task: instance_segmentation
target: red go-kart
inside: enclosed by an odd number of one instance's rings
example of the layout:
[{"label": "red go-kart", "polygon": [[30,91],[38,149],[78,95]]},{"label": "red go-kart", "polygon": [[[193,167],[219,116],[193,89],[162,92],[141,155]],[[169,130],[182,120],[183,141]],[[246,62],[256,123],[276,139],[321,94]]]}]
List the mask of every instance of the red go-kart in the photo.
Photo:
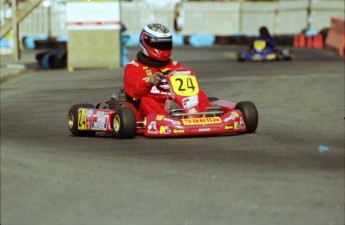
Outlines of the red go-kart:
[{"label": "red go-kart", "polygon": [[241,133],[251,133],[256,131],[258,124],[258,112],[255,104],[249,101],[245,101],[236,103],[224,100],[220,100],[214,97],[209,97],[212,106],[203,111],[199,110],[199,104],[198,97],[199,87],[195,73],[186,67],[181,67],[167,73],[162,83],[156,86],[158,89],[170,92],[171,97],[166,102],[166,107],[167,115],[149,114],[147,117],[138,119],[138,112],[135,105],[122,90],[117,93],[116,97],[107,102],[108,106],[101,108],[99,103],[95,108],[92,104],[78,104],[71,107],[68,114],[68,121],[69,129],[74,136],[93,136],[96,132],[111,133],[113,137],[123,139],[128,138],[132,138],[137,135],[143,135],[149,137],[166,137],[189,136],[214,135],[223,135]]}]

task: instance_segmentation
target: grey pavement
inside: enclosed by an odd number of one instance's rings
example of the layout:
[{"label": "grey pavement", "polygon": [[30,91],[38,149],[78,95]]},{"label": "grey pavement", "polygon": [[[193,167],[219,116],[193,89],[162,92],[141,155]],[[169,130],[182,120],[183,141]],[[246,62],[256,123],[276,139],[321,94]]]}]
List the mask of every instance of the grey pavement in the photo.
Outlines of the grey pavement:
[{"label": "grey pavement", "polygon": [[36,53],[37,53],[44,50],[37,51],[39,50],[26,49],[21,51],[21,55],[20,60],[16,61],[13,54],[0,55],[0,76],[1,78],[0,83],[6,82],[7,81],[18,76],[23,75],[29,72],[29,71],[38,67],[38,65],[35,58]]},{"label": "grey pavement", "polygon": [[344,59],[327,52],[307,49],[294,49],[295,56],[294,60],[268,63],[241,63],[226,57],[240,48],[229,46],[215,46],[211,48],[194,48],[186,46],[174,50],[173,57],[196,72],[200,86],[208,95],[234,101],[251,100],[257,105],[260,117],[258,131],[252,134],[215,137],[205,137],[162,139],[155,139],[139,136],[129,140],[117,140],[101,134],[91,138],[74,137],[69,133],[67,114],[72,105],[82,103],[96,103],[107,100],[111,92],[122,85],[123,71],[113,69],[77,70],[72,73],[66,70],[35,70],[29,75],[1,84],[1,169],[1,225],[177,225],[230,225],[344,225]]}]

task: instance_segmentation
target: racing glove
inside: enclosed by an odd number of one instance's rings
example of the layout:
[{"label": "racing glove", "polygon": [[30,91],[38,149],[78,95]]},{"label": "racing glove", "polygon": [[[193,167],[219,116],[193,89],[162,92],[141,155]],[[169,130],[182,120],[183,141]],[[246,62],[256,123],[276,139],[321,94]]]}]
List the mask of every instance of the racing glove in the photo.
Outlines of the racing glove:
[{"label": "racing glove", "polygon": [[152,75],[153,76],[148,77],[146,81],[151,84],[155,85],[159,84],[162,79],[164,79],[164,74],[160,72],[157,72]]}]

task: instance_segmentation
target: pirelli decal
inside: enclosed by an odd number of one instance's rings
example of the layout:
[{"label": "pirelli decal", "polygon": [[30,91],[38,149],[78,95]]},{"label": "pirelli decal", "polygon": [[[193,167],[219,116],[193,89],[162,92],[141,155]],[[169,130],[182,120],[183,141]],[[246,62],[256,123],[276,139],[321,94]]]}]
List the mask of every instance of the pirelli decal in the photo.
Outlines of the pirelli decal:
[{"label": "pirelli decal", "polygon": [[206,117],[204,118],[188,118],[182,119],[183,124],[186,125],[190,125],[207,124],[215,124],[222,123],[222,121],[220,117]]}]

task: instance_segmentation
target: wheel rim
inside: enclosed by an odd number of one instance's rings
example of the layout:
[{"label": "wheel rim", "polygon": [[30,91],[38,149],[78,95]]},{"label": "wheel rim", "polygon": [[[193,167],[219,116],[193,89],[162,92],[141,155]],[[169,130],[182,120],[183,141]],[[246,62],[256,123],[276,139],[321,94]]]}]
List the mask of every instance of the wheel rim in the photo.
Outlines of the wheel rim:
[{"label": "wheel rim", "polygon": [[120,128],[120,119],[118,115],[115,115],[113,121],[113,127],[115,132],[119,132]]},{"label": "wheel rim", "polygon": [[68,121],[69,129],[72,130],[74,125],[74,117],[72,113],[69,113],[68,117]]}]

